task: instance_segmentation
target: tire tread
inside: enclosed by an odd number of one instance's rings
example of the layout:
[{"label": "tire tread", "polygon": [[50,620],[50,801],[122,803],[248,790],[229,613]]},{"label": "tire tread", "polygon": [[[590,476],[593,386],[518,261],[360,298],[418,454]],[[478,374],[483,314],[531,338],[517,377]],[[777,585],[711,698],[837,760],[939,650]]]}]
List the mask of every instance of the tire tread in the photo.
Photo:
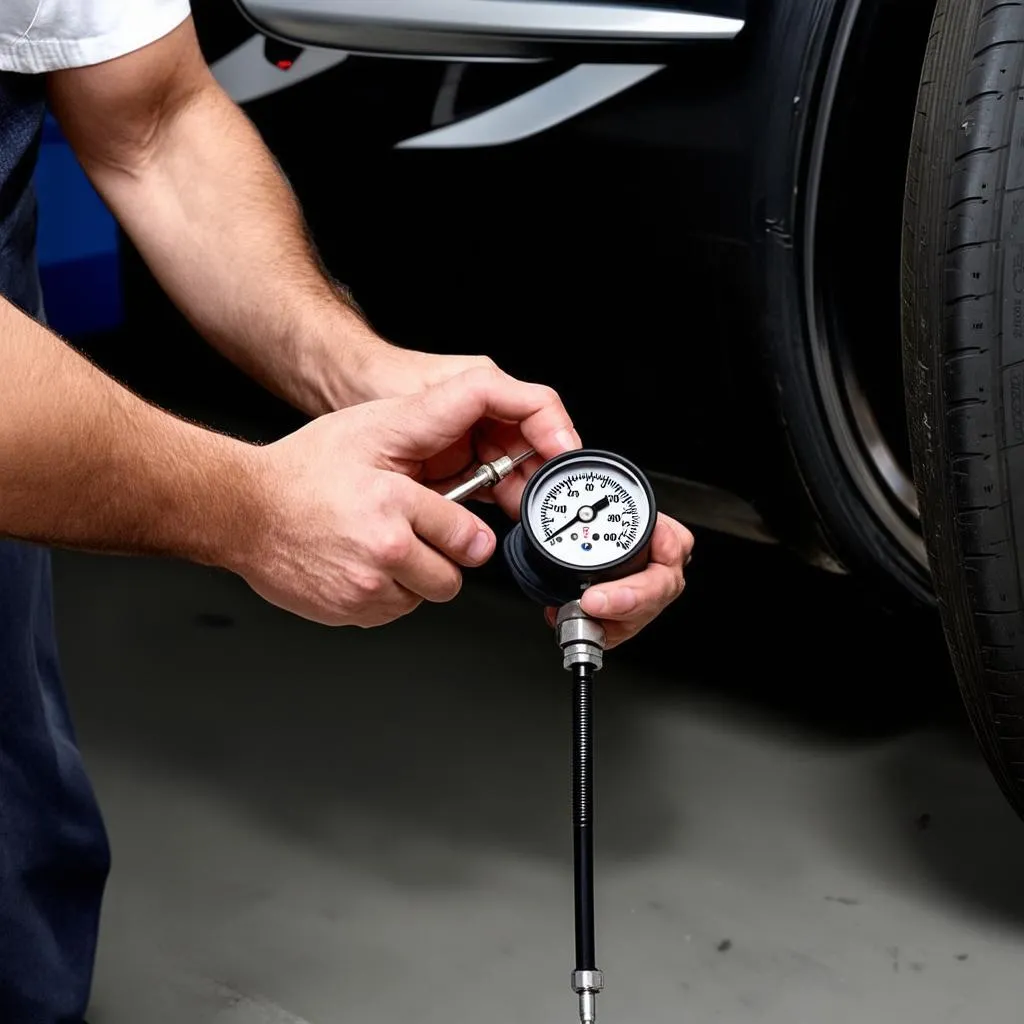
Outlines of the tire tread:
[{"label": "tire tread", "polygon": [[1005,188],[1016,129],[1024,122],[1024,3],[980,0],[938,0],[922,72],[908,168],[902,263],[904,367],[915,476],[928,552],[945,633],[971,724],[1001,787],[1018,812],[1024,814],[1024,593],[1013,512],[1024,512],[1024,462],[1015,471],[1007,456],[1003,402],[1004,360],[1002,293],[1005,276],[1004,207],[1015,190]]}]

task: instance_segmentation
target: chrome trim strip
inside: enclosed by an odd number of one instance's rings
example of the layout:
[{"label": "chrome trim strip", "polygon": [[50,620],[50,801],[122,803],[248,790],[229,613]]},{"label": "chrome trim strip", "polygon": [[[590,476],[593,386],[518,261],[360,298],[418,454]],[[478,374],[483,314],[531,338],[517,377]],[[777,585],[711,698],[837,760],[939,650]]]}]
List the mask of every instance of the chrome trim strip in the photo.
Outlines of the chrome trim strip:
[{"label": "chrome trim strip", "polygon": [[476,52],[493,56],[515,41],[541,43],[669,43],[682,40],[732,39],[743,28],[743,20],[687,11],[648,7],[628,3],[602,4],[548,0],[400,0],[238,0],[250,18],[267,31],[307,45],[332,46],[360,52],[417,53],[454,56]]},{"label": "chrome trim strip", "polygon": [[498,146],[522,140],[558,125],[637,84],[662,69],[662,65],[582,64],[508,101],[475,115],[399,142],[395,149],[450,149]]}]

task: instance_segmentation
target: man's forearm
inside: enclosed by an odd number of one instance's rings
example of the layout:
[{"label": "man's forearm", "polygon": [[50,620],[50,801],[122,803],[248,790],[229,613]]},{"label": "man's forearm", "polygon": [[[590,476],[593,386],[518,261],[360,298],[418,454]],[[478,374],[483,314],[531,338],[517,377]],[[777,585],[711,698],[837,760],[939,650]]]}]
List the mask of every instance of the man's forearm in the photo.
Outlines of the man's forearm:
[{"label": "man's forearm", "polygon": [[256,450],[245,443],[207,431],[162,412],[131,394],[10,303],[0,299],[0,474],[0,535],[47,543],[113,552],[166,554],[231,567],[244,541],[247,514],[258,529]]},{"label": "man's forearm", "polygon": [[136,112],[120,95],[117,101],[126,119],[136,118],[141,127],[119,145],[108,144],[106,126],[84,123],[102,101],[79,102],[76,87],[115,73],[85,69],[70,81],[56,78],[52,97],[87,172],[171,298],[215,347],[255,378],[300,408],[315,415],[344,405],[358,396],[346,393],[345,362],[356,364],[365,345],[380,342],[342,292],[323,274],[292,191],[250,121],[214,81],[205,66],[189,66],[191,26],[187,24],[166,40],[124,59],[126,76],[145,84],[147,69],[129,65],[141,60],[177,60],[175,75],[151,85],[158,100]]}]

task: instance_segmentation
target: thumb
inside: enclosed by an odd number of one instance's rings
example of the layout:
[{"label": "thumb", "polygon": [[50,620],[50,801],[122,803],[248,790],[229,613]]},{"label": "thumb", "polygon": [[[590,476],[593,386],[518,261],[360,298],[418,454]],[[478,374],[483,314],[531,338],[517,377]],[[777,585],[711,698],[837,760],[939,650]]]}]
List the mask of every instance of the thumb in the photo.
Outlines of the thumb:
[{"label": "thumb", "polygon": [[546,459],[579,445],[568,414],[556,392],[547,386],[519,381],[496,368],[477,367],[456,375],[409,398],[403,399],[393,424],[394,443],[402,449],[390,453],[399,458],[426,459],[452,445],[482,419],[489,418],[517,424],[525,440]]}]

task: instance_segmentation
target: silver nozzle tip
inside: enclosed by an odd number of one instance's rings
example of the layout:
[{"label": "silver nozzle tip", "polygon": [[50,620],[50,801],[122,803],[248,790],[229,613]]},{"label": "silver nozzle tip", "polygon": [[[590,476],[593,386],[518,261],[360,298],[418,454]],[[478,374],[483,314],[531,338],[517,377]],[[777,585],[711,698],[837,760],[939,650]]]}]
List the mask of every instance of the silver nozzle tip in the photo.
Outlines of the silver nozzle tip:
[{"label": "silver nozzle tip", "polygon": [[575,970],[572,975],[571,983],[573,988],[579,995],[579,1016],[580,1024],[594,1024],[596,1017],[596,994],[604,988],[604,976],[600,970],[592,970]]},{"label": "silver nozzle tip", "polygon": [[579,1016],[580,1024],[595,1024],[596,1020],[596,994],[591,991],[584,991],[579,994]]}]

